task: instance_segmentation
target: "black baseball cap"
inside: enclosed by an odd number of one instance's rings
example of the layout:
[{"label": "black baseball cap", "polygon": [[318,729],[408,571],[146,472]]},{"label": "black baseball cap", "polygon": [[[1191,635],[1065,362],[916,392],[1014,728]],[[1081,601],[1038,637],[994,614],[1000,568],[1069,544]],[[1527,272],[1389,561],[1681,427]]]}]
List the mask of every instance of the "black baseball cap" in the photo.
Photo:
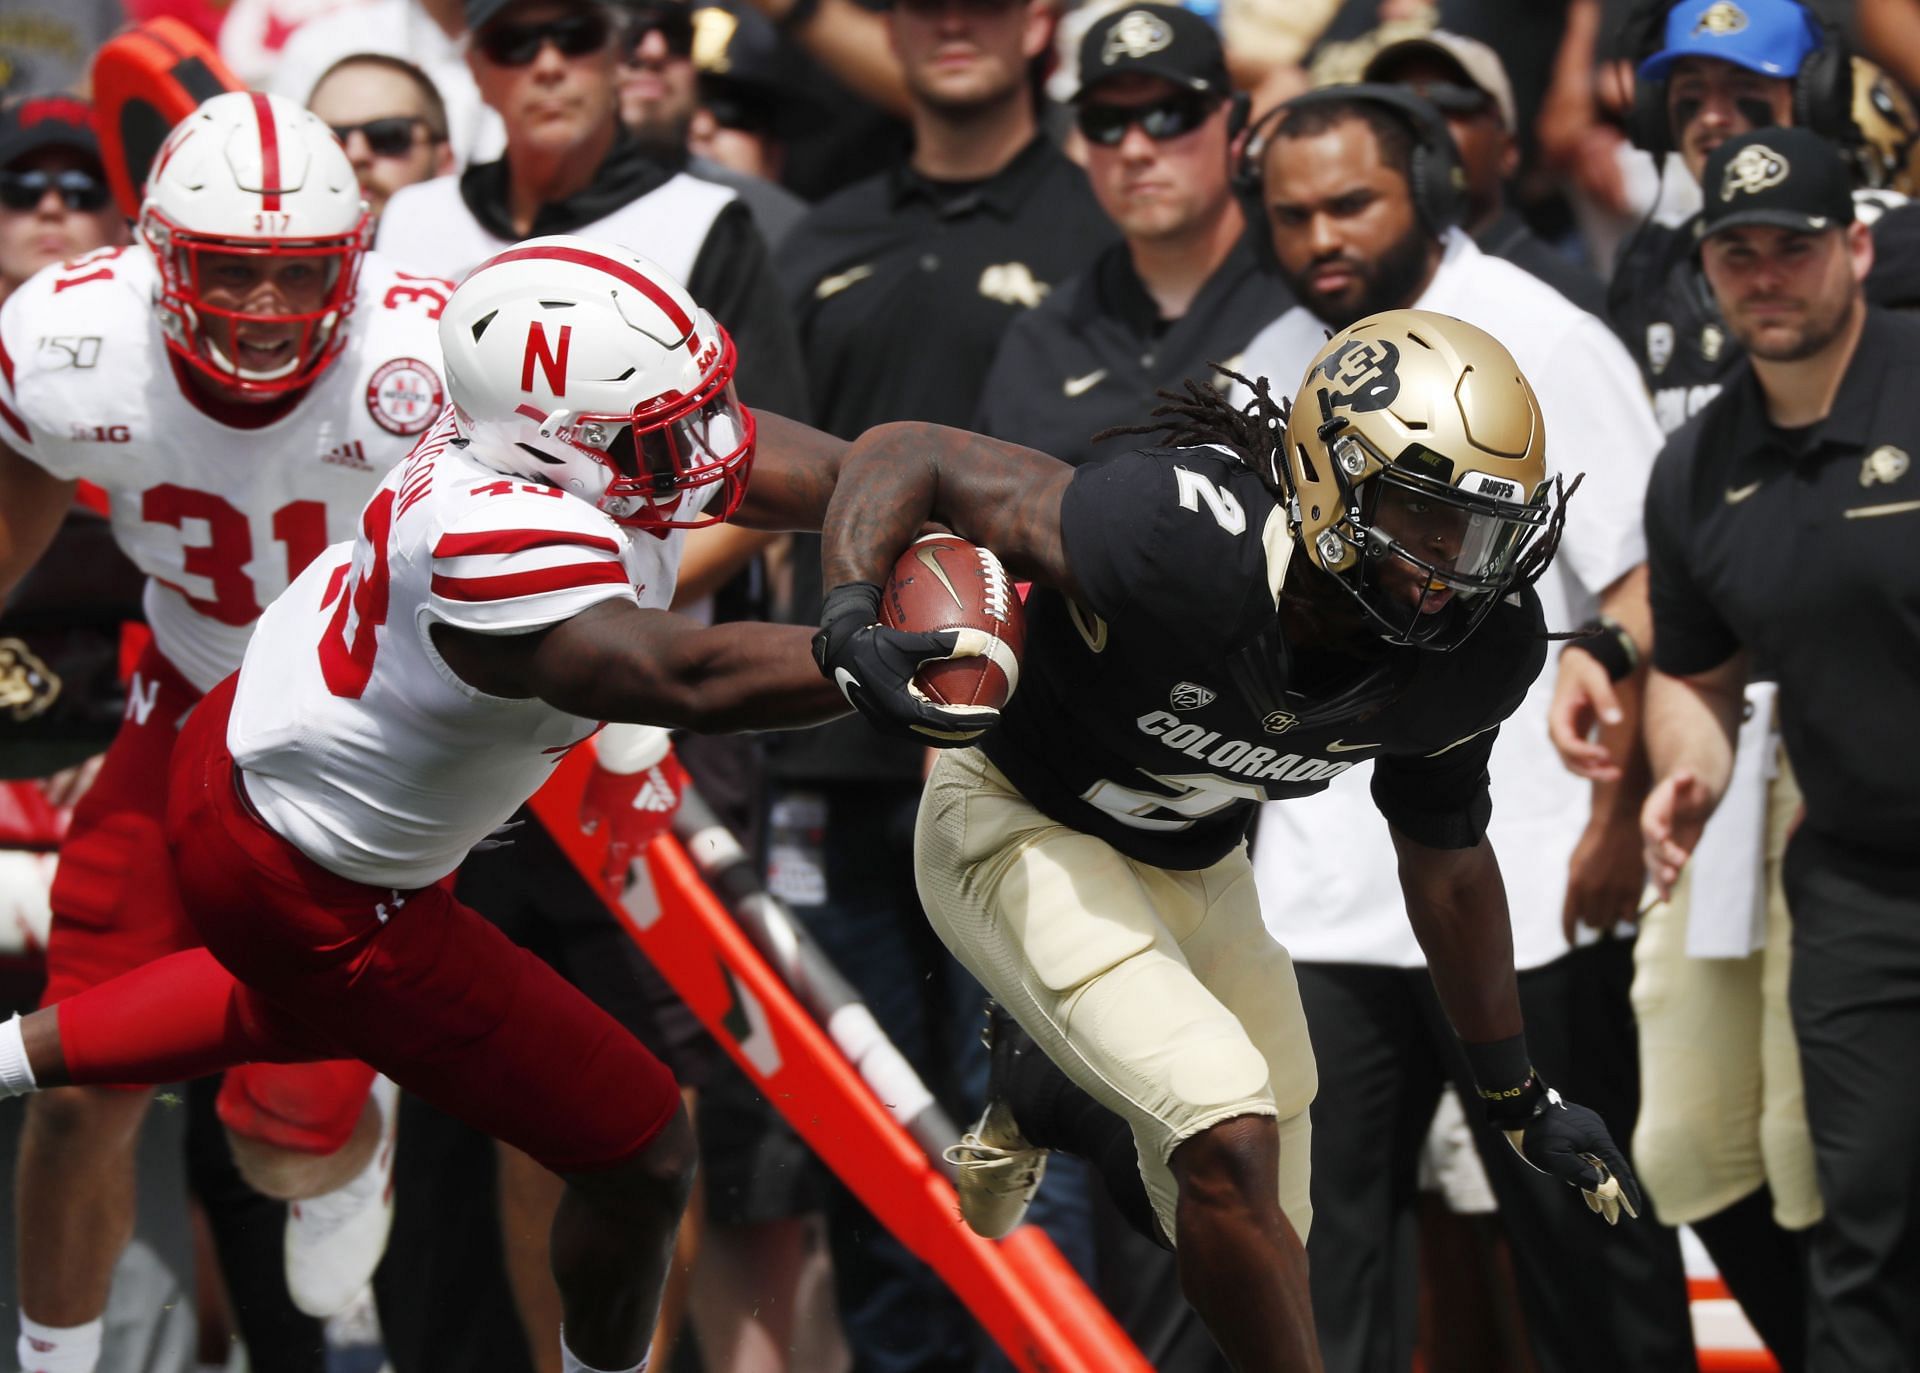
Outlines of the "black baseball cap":
[{"label": "black baseball cap", "polygon": [[48,95],[28,99],[0,111],[0,168],[9,167],[20,158],[47,148],[66,148],[82,153],[98,164],[100,157],[99,145],[92,123],[92,108],[89,102],[67,95]]},{"label": "black baseball cap", "polygon": [[1850,224],[1855,218],[1850,167],[1838,145],[1802,127],[1772,127],[1729,139],[1710,154],[1701,179],[1705,203],[1696,231],[1700,238],[1742,225],[1768,225],[1810,234]]},{"label": "black baseball cap", "polygon": [[1083,100],[1093,86],[1110,77],[1133,71],[1162,78],[1189,90],[1227,95],[1232,90],[1220,39],[1208,21],[1184,7],[1158,4],[1136,4],[1116,11],[1096,22],[1084,36],[1078,52],[1079,86],[1073,101]]}]

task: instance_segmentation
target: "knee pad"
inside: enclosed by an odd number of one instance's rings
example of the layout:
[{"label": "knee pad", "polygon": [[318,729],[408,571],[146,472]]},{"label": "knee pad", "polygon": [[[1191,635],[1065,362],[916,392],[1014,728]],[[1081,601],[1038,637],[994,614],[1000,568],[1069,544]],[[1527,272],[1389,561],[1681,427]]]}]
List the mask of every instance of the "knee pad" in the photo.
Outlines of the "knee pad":
[{"label": "knee pad", "polygon": [[372,1067],[348,1059],[302,1064],[247,1064],[227,1071],[216,1103],[221,1122],[237,1135],[290,1151],[320,1155],[330,1154],[345,1146],[360,1119],[374,1075]]}]

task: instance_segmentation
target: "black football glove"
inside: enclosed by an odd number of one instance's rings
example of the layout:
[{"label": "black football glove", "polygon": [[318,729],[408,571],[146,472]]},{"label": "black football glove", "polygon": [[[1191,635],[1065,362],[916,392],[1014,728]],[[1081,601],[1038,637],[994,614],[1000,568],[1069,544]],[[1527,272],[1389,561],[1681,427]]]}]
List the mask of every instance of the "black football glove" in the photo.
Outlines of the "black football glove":
[{"label": "black football glove", "polygon": [[1519,1087],[1495,1093],[1481,1091],[1489,1122],[1504,1133],[1512,1147],[1530,1166],[1580,1189],[1589,1208],[1615,1225],[1622,1210],[1631,1218],[1638,1218],[1643,1203],[1636,1178],[1599,1115],[1588,1108],[1566,1101],[1534,1072]]},{"label": "black football glove", "polygon": [[836,683],[849,703],[881,731],[898,736],[914,735],[936,747],[956,747],[974,742],[997,722],[1000,711],[986,706],[941,706],[928,699],[912,681],[924,662],[977,655],[985,650],[986,635],[959,629],[923,632],[898,631],[879,624],[881,589],[872,583],[847,583],[833,588],[822,603],[821,628],[812,640],[813,655],[822,673]]}]

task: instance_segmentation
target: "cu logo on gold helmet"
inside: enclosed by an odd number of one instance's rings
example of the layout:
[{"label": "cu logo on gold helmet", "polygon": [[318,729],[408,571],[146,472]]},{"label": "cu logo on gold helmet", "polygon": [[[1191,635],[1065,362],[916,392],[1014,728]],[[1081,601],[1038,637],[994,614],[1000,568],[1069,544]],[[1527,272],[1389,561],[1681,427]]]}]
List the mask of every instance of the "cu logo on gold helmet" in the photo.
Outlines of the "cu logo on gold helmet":
[{"label": "cu logo on gold helmet", "polygon": [[1695,34],[1706,33],[1718,36],[1727,36],[1744,30],[1748,25],[1748,18],[1743,10],[1729,0],[1721,0],[1701,15],[1694,28]]},{"label": "cu logo on gold helmet", "polygon": [[1347,341],[1324,359],[1316,370],[1334,389],[1322,391],[1329,408],[1366,412],[1386,408],[1397,398],[1400,385],[1397,369],[1399,354],[1398,347],[1386,339],[1372,340],[1356,338]]},{"label": "cu logo on gold helmet", "polygon": [[1719,190],[1719,199],[1723,202],[1731,201],[1736,193],[1754,194],[1784,182],[1790,170],[1788,162],[1780,155],[1763,145],[1755,144],[1742,149],[1729,163],[1725,170]]}]

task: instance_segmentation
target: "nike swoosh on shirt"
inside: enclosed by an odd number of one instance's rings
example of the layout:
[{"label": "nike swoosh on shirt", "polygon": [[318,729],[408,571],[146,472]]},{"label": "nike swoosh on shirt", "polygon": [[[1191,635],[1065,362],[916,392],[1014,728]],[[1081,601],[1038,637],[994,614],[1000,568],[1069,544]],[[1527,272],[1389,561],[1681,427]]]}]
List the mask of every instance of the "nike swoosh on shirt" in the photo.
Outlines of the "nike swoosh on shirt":
[{"label": "nike swoosh on shirt", "polygon": [[823,278],[816,284],[813,293],[817,300],[824,300],[873,275],[876,268],[871,264],[862,264],[840,273]]},{"label": "nike swoosh on shirt", "polygon": [[1763,484],[1760,480],[1746,486],[1737,488],[1730,487],[1726,489],[1725,496],[1726,504],[1737,504],[1743,502],[1757,492]]},{"label": "nike swoosh on shirt", "polygon": [[1085,393],[1107,377],[1109,370],[1102,368],[1080,377],[1066,379],[1063,384],[1063,393],[1069,398],[1075,398]]},{"label": "nike swoosh on shirt", "polygon": [[1916,511],[1920,511],[1920,501],[1907,501],[1881,505],[1849,508],[1844,511],[1844,517],[1848,519],[1868,518]]},{"label": "nike swoosh on shirt", "polygon": [[1379,743],[1371,743],[1349,744],[1342,740],[1336,740],[1325,745],[1325,752],[1336,752],[1359,751],[1380,747]]}]

